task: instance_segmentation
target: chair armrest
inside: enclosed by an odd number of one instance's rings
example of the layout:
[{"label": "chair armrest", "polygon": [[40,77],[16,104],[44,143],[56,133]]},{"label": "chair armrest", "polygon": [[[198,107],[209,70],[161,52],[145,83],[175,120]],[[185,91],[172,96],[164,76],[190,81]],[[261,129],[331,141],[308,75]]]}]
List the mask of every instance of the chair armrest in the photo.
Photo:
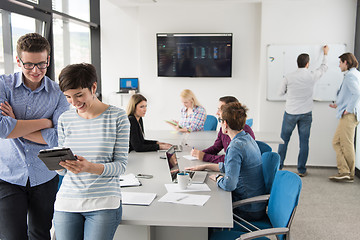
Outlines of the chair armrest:
[{"label": "chair armrest", "polygon": [[233,208],[236,208],[240,206],[252,203],[267,202],[269,200],[270,194],[266,194],[268,195],[262,195],[246,199],[241,200],[234,202],[233,203]]},{"label": "chair armrest", "polygon": [[271,228],[269,229],[265,229],[252,232],[246,233],[240,236],[237,240],[248,240],[257,238],[272,235],[279,235],[286,234],[289,232],[289,228]]}]

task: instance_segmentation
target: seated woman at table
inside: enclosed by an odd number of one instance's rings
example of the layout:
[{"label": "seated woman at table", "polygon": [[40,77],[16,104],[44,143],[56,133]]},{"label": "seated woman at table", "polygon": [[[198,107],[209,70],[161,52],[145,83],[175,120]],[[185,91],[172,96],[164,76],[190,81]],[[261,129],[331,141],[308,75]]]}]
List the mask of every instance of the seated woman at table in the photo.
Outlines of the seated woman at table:
[{"label": "seated woman at table", "polygon": [[[218,186],[226,191],[231,191],[233,201],[236,201],[265,194],[265,187],[262,169],[261,153],[255,140],[247,133],[243,130],[246,119],[246,107],[237,102],[222,105],[219,119],[223,133],[229,136],[231,140],[230,144],[227,149],[224,162],[216,164],[211,163],[188,168],[185,169],[197,171],[207,169],[211,171],[221,171],[225,176],[219,174],[209,176],[212,180],[216,181]],[[257,220],[262,218],[265,214],[265,204],[261,203],[256,203],[237,208],[235,213],[248,220]]]},{"label": "seated woman at table", "polygon": [[[191,155],[199,159],[200,160],[207,162],[214,162],[212,163],[224,162],[225,156],[226,155],[217,155],[223,148],[225,152],[226,152],[231,140],[229,136],[225,134],[223,134],[221,128],[220,128],[217,139],[215,140],[214,145],[210,147],[201,151],[195,148],[194,147],[191,151]],[[216,114],[219,118],[220,114],[221,110],[220,110],[223,105],[233,102],[238,102],[238,99],[232,96],[224,96],[219,99],[219,102],[218,109]],[[245,123],[243,130],[249,134],[255,140],[255,136],[251,128],[251,127],[246,124]]]},{"label": "seated woman at table", "polygon": [[129,129],[129,122],[125,110],[102,103],[96,96],[97,78],[95,67],[88,63],[69,65],[62,70],[59,76],[59,85],[67,100],[74,108],[63,113],[60,117],[58,123],[58,147],[71,147],[73,153],[77,155],[77,160],[67,160],[58,164],[65,168],[57,173],[64,176],[61,187],[57,193],[55,204],[54,221],[56,240],[83,239],[94,239],[111,240],[122,218],[122,212],[121,193],[119,176],[125,172],[128,159]]},{"label": "seated woman at table", "polygon": [[170,148],[171,144],[159,142],[155,140],[146,140],[144,137],[144,131],[143,122],[142,118],[145,116],[147,109],[147,99],[143,95],[139,94],[135,94],[131,96],[131,97],[127,107],[127,112],[130,123],[130,137],[129,152],[133,150],[137,152],[142,152],[162,150],[166,150]]},{"label": "seated woman at table", "polygon": [[181,117],[179,121],[173,121],[177,125],[173,125],[176,130],[180,132],[185,132],[200,131],[204,130],[204,125],[206,118],[206,113],[205,109],[201,106],[195,95],[191,90],[187,89],[185,89],[180,93],[181,100],[184,106],[181,110]]}]

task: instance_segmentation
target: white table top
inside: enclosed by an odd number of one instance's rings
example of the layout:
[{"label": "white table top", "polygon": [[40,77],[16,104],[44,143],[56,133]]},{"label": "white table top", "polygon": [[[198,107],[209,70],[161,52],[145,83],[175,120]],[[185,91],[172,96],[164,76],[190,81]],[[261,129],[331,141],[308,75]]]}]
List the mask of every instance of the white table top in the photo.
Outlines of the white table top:
[{"label": "white table top", "polygon": [[[198,146],[199,149],[204,149],[209,147],[213,144],[217,137],[218,131],[203,131],[187,133],[180,133],[175,131],[163,130],[155,131],[149,130],[151,131],[146,131],[145,138],[148,139],[155,139],[161,141],[167,142],[173,144],[181,144],[185,140],[189,145],[193,143],[197,145],[204,145],[204,147],[202,148]],[[262,141],[269,144],[270,143],[278,144],[283,143],[283,141],[278,133],[274,132],[254,132],[256,140]]]},{"label": "white table top", "polygon": [[[135,192],[143,192],[156,193],[157,196],[150,206],[141,206],[123,205],[123,211],[122,224],[133,225],[158,226],[202,227],[232,227],[233,223],[232,216],[232,206],[231,193],[223,190],[217,187],[216,183],[207,177],[206,181],[212,192],[195,192],[192,194],[198,194],[211,195],[210,199],[206,202],[204,206],[194,206],[170,203],[158,202],[161,197],[167,193],[164,184],[171,183],[171,177],[166,159],[159,159],[165,152],[154,152],[138,153],[133,151],[129,154],[129,158],[126,173],[135,173],[150,174],[154,176],[152,179],[140,179],[142,186],[138,187],[132,187],[122,188],[122,191]],[[203,163],[200,161],[189,161],[181,156],[189,154],[190,148],[183,151],[183,152],[177,153],[179,164],[182,170],[184,167]]]}]

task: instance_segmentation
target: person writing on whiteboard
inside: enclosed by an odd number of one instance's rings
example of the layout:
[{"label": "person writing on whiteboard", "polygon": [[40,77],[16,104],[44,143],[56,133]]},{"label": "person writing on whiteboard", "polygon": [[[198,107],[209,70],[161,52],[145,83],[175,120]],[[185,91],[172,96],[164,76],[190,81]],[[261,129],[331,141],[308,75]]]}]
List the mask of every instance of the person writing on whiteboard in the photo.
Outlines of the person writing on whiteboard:
[{"label": "person writing on whiteboard", "polygon": [[172,124],[177,131],[181,132],[185,132],[200,131],[204,130],[204,125],[206,118],[206,113],[205,109],[201,106],[194,93],[190,89],[185,89],[180,93],[181,100],[184,106],[181,110],[181,117],[179,121],[172,121],[167,123]]},{"label": "person writing on whiteboard", "polygon": [[[226,151],[229,145],[231,140],[229,136],[225,134],[224,135],[221,129],[220,128],[218,135],[218,136],[213,145],[206,149],[202,150],[202,151],[195,148],[194,147],[191,151],[191,155],[195,157],[200,160],[207,162],[211,162],[215,163],[224,162],[225,157],[226,156],[222,154],[218,155],[218,153],[222,150]],[[232,96],[224,96],[219,99],[219,102],[218,109],[216,114],[219,118],[221,111],[221,107],[226,104],[233,102],[238,102],[238,99]],[[243,130],[249,134],[255,140],[255,136],[251,128],[251,127],[246,124],[245,123]]]},{"label": "person writing on whiteboard", "polygon": [[355,129],[359,122],[360,112],[360,72],[356,69],[358,66],[358,61],[352,53],[345,53],[340,56],[340,62],[339,66],[342,72],[344,72],[344,78],[341,86],[337,93],[337,98],[336,103],[330,104],[330,107],[337,109],[336,117],[340,120],[334,136],[332,144],[336,154],[338,173],[337,175],[329,177],[330,180],[335,181],[352,182],[354,181],[355,167],[355,158],[354,141]]},{"label": "person writing on whiteboard", "polygon": [[285,144],[279,144],[278,151],[281,158],[280,165],[280,169],[283,168],[289,140],[296,125],[298,128],[300,147],[298,158],[298,163],[297,167],[299,176],[303,177],[307,175],[306,164],[308,158],[310,130],[312,121],[313,95],[313,90],[315,82],[320,79],[322,75],[328,70],[327,61],[327,56],[329,49],[327,45],[322,48],[324,54],[322,64],[315,70],[311,71],[308,69],[310,58],[308,54],[303,53],[298,56],[297,61],[298,69],[294,72],[287,74],[284,78],[280,91],[280,95],[286,95],[286,102],[281,131],[281,137]]},{"label": "person writing on whiteboard", "polygon": [[144,131],[143,122],[142,118],[145,116],[147,109],[147,99],[143,95],[139,94],[135,94],[131,96],[131,97],[127,106],[127,112],[130,123],[130,141],[129,152],[133,150],[137,152],[142,152],[162,150],[166,150],[170,148],[171,144],[159,142],[154,140],[146,140],[144,137]]}]

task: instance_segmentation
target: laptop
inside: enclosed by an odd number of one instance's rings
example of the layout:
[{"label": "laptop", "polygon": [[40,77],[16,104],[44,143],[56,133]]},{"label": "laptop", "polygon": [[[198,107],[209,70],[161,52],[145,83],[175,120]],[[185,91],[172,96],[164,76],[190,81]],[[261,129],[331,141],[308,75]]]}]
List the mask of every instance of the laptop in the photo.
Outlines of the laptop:
[{"label": "laptop", "polygon": [[139,83],[138,78],[120,78],[120,82],[119,87],[120,87],[118,93],[129,93],[130,90],[135,90],[133,91],[138,92],[139,90]]},{"label": "laptop", "polygon": [[[177,158],[175,148],[175,146],[171,146],[166,152],[166,157],[168,162],[169,168],[173,182],[177,182],[177,173],[179,173],[180,172]],[[188,172],[192,180],[192,183],[195,184],[199,184],[204,183],[205,179],[206,179],[207,173],[206,171],[186,171],[184,172]]]},{"label": "laptop", "polygon": [[182,145],[173,145],[175,149],[175,152],[182,152],[183,148]]}]

